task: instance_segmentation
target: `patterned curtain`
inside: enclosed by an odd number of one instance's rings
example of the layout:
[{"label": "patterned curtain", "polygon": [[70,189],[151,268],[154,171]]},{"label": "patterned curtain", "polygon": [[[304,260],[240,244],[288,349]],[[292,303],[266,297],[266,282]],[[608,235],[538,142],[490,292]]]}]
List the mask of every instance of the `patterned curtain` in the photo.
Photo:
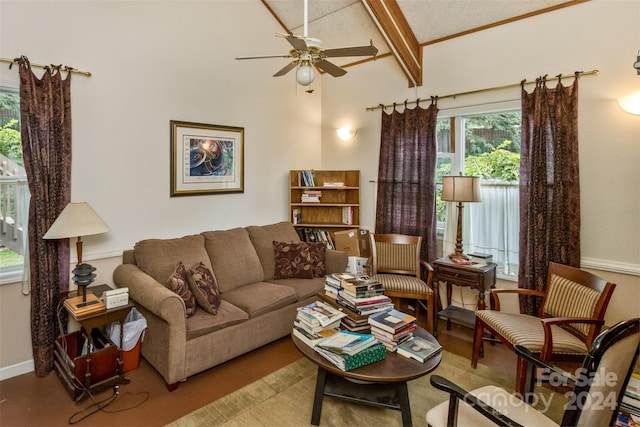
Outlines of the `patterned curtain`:
[{"label": "patterned curtain", "polygon": [[[560,80],[554,89],[547,88],[546,77],[537,79],[535,89],[529,95],[522,84],[522,126],[520,180],[520,232],[519,255],[519,288],[545,290],[548,265],[550,261],[578,267],[580,263],[580,203],[578,137],[578,73],[576,73],[573,84],[565,87]],[[540,300],[523,298],[520,302],[522,313],[537,314]]]},{"label": "patterned curtain", "polygon": [[36,375],[45,376],[53,369],[53,351],[55,339],[60,334],[59,321],[66,329],[66,315],[59,309],[61,292],[69,290],[69,240],[42,240],[43,236],[70,200],[71,186],[71,143],[70,72],[64,80],[61,75],[61,67],[46,68],[41,80],[34,75],[28,59],[24,56],[18,59],[20,78],[21,131],[24,162],[31,196],[29,207],[29,247],[31,291],[31,323],[32,343]]},{"label": "patterned curtain", "polygon": [[403,113],[394,109],[390,115],[382,111],[382,125],[378,180],[375,233],[395,233],[422,236],[421,258],[430,261],[437,259],[436,238],[435,191],[435,178],[437,148],[436,139],[437,99],[432,97],[432,103],[426,110],[418,105],[413,109],[404,108]]}]

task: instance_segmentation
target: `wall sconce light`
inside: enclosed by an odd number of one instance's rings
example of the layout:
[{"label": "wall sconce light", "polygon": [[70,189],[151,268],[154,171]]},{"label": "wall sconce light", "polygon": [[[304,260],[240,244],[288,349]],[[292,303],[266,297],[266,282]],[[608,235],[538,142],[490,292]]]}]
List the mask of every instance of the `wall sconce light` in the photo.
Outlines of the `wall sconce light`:
[{"label": "wall sconce light", "polygon": [[619,104],[622,109],[627,112],[636,115],[640,115],[640,91],[637,91],[625,96],[619,98],[618,101]]},{"label": "wall sconce light", "polygon": [[[636,91],[626,96],[621,97],[617,100],[620,106],[624,111],[636,115],[640,115],[640,91]],[[640,75],[640,49],[638,52],[637,59],[633,66],[637,70],[637,74]]]},{"label": "wall sconce light", "polygon": [[344,141],[348,141],[354,138],[357,133],[357,129],[352,129],[350,125],[345,125],[340,128],[336,129],[336,132],[339,138]]}]

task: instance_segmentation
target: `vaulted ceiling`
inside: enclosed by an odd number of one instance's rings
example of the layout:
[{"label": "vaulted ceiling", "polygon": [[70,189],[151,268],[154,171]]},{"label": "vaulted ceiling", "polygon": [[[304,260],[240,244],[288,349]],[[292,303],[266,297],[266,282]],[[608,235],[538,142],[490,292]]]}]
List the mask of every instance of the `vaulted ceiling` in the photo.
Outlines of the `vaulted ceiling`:
[{"label": "vaulted ceiling", "polygon": [[[405,74],[410,87],[422,85],[422,47],[428,45],[529,17],[582,3],[589,0],[373,0],[308,0],[308,34],[304,34],[304,0],[260,0],[287,33],[321,39],[323,48],[334,48],[366,45],[372,42],[378,49],[377,58],[393,55],[399,66],[399,70]],[[375,58],[366,58],[331,58],[340,67],[347,68]],[[284,38],[281,52],[286,53],[290,47]],[[277,54],[280,52],[259,52],[265,54]]]}]

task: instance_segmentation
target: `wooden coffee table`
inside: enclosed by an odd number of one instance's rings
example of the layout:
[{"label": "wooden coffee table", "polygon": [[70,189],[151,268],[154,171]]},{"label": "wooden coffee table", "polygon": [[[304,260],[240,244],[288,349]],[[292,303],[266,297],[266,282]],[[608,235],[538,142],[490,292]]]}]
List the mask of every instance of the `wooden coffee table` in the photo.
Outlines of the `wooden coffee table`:
[{"label": "wooden coffee table", "polygon": [[[318,366],[318,371],[311,423],[316,426],[320,424],[321,413],[324,396],[331,396],[349,401],[384,407],[401,411],[403,426],[408,427],[412,425],[407,382],[423,376],[434,370],[441,362],[442,352],[423,363],[394,353],[387,352],[386,359],[349,371],[342,371],[292,334],[293,342],[299,351],[306,357]],[[413,334],[433,342],[437,342],[435,338],[422,328],[418,327]]]}]

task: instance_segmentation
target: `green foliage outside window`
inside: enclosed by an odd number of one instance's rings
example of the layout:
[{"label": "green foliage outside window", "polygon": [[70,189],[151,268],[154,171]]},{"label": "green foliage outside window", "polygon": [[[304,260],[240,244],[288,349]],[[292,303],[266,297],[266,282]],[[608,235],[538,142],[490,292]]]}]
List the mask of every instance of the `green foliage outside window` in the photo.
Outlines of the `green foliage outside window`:
[{"label": "green foliage outside window", "polygon": [[0,153],[21,166],[24,166],[22,155],[21,140],[21,135],[19,131],[15,129],[15,125],[19,122],[15,119],[13,119],[4,124],[0,129]]}]

